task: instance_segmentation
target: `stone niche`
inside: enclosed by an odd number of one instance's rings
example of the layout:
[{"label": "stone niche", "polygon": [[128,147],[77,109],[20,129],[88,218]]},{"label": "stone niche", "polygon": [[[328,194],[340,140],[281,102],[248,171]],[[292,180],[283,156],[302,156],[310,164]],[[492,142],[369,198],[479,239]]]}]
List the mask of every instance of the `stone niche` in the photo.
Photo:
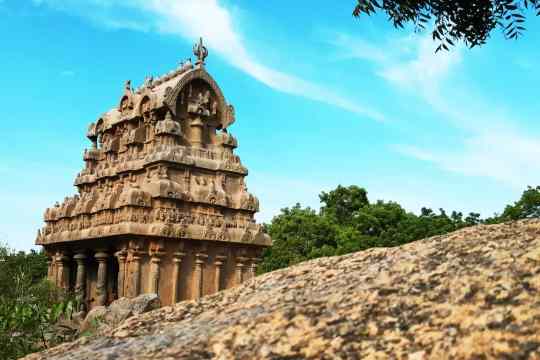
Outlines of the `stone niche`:
[{"label": "stone niche", "polygon": [[45,226],[39,230],[36,243],[43,246],[49,258],[48,278],[59,286],[74,291],[79,296],[85,311],[99,305],[105,305],[120,297],[134,297],[143,293],[158,293],[162,304],[167,305],[186,299],[195,299],[238,284],[254,276],[263,249],[271,245],[271,239],[253,219],[259,208],[258,198],[248,192],[244,179],[248,172],[234,152],[238,142],[227,130],[235,119],[234,108],[226,102],[221,90],[206,70],[204,61],[208,53],[201,40],[194,48],[196,63],[184,62],[176,69],[157,79],[148,77],[140,88],[133,90],[130,81],[126,82],[117,107],[105,113],[89,126],[87,135],[92,145],[82,154],[86,165],[74,180],[79,193],[44,211]]}]

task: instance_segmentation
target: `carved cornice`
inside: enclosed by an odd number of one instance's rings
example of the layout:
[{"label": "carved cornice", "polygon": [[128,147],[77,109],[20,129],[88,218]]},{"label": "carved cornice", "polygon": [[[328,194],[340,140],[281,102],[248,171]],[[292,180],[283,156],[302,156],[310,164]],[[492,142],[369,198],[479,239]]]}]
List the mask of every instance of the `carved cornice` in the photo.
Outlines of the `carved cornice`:
[{"label": "carved cornice", "polygon": [[[96,239],[105,235],[108,237],[126,235],[154,236],[162,238],[168,238],[212,241],[265,246],[271,246],[271,241],[268,235],[251,230],[235,229],[227,229],[228,237],[220,236],[221,228],[212,228],[216,235],[209,235],[208,231],[208,227],[197,225],[165,224],[161,223],[153,223],[145,224],[133,222],[124,222],[119,224],[95,226],[91,228],[80,230],[69,230],[48,234],[50,235],[43,234],[37,242],[38,245],[68,242],[72,241]],[[249,233],[249,237],[244,236]]]}]

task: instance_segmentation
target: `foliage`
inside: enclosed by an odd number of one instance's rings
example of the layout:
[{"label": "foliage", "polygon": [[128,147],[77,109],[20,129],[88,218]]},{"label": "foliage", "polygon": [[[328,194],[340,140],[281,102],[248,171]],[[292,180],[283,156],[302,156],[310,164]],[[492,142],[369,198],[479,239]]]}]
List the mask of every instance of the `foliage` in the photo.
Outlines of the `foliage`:
[{"label": "foliage", "polygon": [[520,199],[512,205],[507,205],[503,212],[499,217],[495,219],[495,222],[514,220],[528,218],[533,218],[540,217],[540,185],[534,188],[529,186],[523,193]]},{"label": "foliage", "polygon": [[319,198],[324,205],[321,209],[321,213],[334,218],[339,223],[345,223],[351,214],[356,211],[369,204],[366,190],[355,185],[346,188],[339,185],[336,189],[328,193],[322,192]]},{"label": "foliage", "polygon": [[298,204],[291,208],[285,208],[265,227],[274,240],[273,247],[264,251],[260,272],[265,272],[289,266],[306,260],[325,256],[340,255],[376,247],[397,246],[428,237],[448,233],[466,227],[486,223],[494,223],[540,216],[540,187],[528,188],[517,202],[506,207],[502,215],[483,220],[478,213],[471,213],[465,216],[460,212],[447,213],[443,208],[436,212],[428,208],[422,208],[418,215],[406,211],[396,202],[377,201],[373,203],[369,202],[366,190],[356,186],[344,187],[340,185],[333,191],[321,193],[320,198],[322,205],[319,212],[309,208],[303,208]]},{"label": "foliage", "polygon": [[328,247],[335,248],[336,244],[336,225],[326,218],[318,215],[315,211],[309,208],[302,208],[299,203],[291,208],[282,209],[281,213],[274,218],[271,224],[267,225],[267,232],[281,241],[275,241],[272,247],[266,251],[265,259],[261,267],[265,271],[281,268],[312,258],[321,256],[321,251]]},{"label": "foliage", "polygon": [[28,253],[11,251],[7,246],[0,246],[0,359],[15,359],[29,353],[43,349],[63,341],[66,333],[55,328],[60,320],[70,318],[76,305],[74,301],[50,284],[45,279],[47,269],[46,258],[43,254],[33,251]]},{"label": "foliage", "polygon": [[423,30],[429,23],[433,23],[432,37],[440,42],[436,52],[442,49],[447,50],[458,41],[464,41],[467,46],[472,47],[485,44],[491,33],[496,27],[500,28],[507,39],[517,39],[525,30],[524,24],[528,10],[533,12],[536,16],[540,16],[540,0],[357,0],[357,4],[352,12],[356,18],[363,14],[370,15],[378,11],[384,12],[395,27],[403,28],[405,24],[412,23],[416,31]]}]

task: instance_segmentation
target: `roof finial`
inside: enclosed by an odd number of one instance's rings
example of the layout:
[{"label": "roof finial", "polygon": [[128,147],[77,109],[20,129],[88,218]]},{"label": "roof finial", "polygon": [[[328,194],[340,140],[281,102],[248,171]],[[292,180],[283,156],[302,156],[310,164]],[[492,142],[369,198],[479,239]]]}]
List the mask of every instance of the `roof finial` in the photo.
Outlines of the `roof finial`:
[{"label": "roof finial", "polygon": [[201,36],[198,43],[194,45],[193,50],[194,55],[197,57],[196,65],[198,66],[202,66],[206,63],[204,61],[207,56],[208,56],[208,52],[207,48],[203,45],[203,40]]}]

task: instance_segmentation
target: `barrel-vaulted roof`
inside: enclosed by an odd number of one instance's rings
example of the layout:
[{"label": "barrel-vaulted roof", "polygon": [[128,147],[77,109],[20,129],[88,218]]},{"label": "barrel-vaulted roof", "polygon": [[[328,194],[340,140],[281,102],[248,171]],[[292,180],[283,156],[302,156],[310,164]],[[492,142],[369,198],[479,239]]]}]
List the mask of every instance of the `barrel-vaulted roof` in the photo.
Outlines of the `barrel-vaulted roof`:
[{"label": "barrel-vaulted roof", "polygon": [[88,138],[96,138],[98,134],[111,128],[116,124],[136,117],[143,116],[144,112],[158,109],[166,107],[176,116],[176,105],[181,92],[187,85],[193,81],[198,80],[205,82],[211,88],[215,95],[218,105],[218,111],[223,115],[218,118],[222,119],[221,128],[225,129],[234,122],[234,110],[232,106],[228,105],[222,92],[218,84],[208,72],[202,63],[194,65],[189,61],[182,64],[176,69],[162,76],[155,79],[148,77],[142,86],[135,90],[132,89],[130,81],[126,82],[124,93],[120,98],[119,105],[101,115],[95,122],[90,124],[87,134]]}]

